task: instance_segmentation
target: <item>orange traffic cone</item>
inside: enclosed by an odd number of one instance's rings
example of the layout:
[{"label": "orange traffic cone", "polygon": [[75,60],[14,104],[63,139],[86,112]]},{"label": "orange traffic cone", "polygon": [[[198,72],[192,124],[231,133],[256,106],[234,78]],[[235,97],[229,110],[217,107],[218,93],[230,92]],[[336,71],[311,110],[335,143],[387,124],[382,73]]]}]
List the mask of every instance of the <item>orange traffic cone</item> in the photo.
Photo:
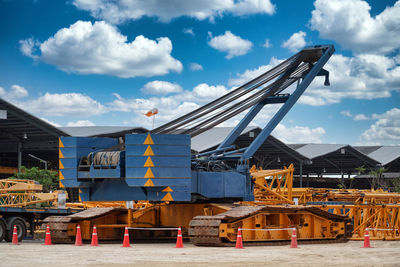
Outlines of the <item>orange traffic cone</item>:
[{"label": "orange traffic cone", "polygon": [[124,235],[123,244],[121,247],[131,247],[130,245],[129,236],[128,227],[125,227],[125,231]]},{"label": "orange traffic cone", "polygon": [[45,239],[45,243],[42,245],[52,245],[51,238],[50,229],[49,225],[47,225],[46,230]]},{"label": "orange traffic cone", "polygon": [[77,229],[75,242],[75,246],[82,246],[82,239],[81,234],[80,225],[77,225]]},{"label": "orange traffic cone", "polygon": [[178,231],[176,244],[176,248],[183,248],[183,242],[181,228],[180,226],[178,229]]},{"label": "orange traffic cone", "polygon": [[368,228],[366,228],[364,238],[364,244],[363,248],[372,248],[370,245],[370,240],[369,235]]},{"label": "orange traffic cone", "polygon": [[92,235],[91,246],[99,246],[98,243],[98,238],[97,233],[96,226],[94,226],[93,229]]},{"label": "orange traffic cone", "polygon": [[292,236],[291,240],[291,244],[290,248],[298,248],[297,240],[296,229],[297,228],[293,228]]},{"label": "orange traffic cone", "polygon": [[241,231],[241,228],[238,228],[238,230],[236,242],[236,248],[239,249],[243,249],[244,247],[243,248],[243,243]]},{"label": "orange traffic cone", "polygon": [[15,245],[19,245],[18,242],[17,228],[15,224],[13,230],[12,244]]}]

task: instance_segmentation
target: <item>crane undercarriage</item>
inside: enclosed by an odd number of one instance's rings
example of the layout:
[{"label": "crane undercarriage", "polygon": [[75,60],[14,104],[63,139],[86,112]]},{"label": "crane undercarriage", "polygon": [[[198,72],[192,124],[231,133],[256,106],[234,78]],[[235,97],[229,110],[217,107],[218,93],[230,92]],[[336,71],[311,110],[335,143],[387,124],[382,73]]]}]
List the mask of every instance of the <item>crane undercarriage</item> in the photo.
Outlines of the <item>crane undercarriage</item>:
[{"label": "crane undercarriage", "polygon": [[99,240],[118,240],[122,238],[124,228],[129,227],[132,240],[145,240],[149,241],[175,239],[177,227],[182,226],[183,236],[188,237],[193,244],[201,246],[227,246],[234,245],[238,228],[243,228],[243,241],[254,245],[277,244],[285,244],[290,241],[292,228],[296,228],[299,242],[346,242],[353,232],[347,216],[332,214],[316,207],[304,206],[251,205],[231,204],[189,204],[163,203],[149,206],[143,209],[129,210],[122,208],[93,208],[68,216],[56,216],[48,217],[45,221],[52,230],[52,239],[54,243],[73,243],[76,233],[76,225],[80,225],[83,240],[90,240],[92,228],[96,225]]}]

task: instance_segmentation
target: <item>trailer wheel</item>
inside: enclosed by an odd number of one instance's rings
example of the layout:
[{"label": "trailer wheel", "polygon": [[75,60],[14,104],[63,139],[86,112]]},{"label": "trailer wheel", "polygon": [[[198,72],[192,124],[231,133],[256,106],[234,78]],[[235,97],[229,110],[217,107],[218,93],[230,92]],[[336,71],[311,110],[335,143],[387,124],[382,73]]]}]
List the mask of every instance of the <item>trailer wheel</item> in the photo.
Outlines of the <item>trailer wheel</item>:
[{"label": "trailer wheel", "polygon": [[0,243],[3,240],[6,234],[6,225],[4,221],[0,219]]},{"label": "trailer wheel", "polygon": [[18,242],[22,241],[26,236],[26,225],[23,219],[19,217],[15,217],[10,219],[10,227],[7,231],[4,238],[7,242],[11,242],[12,241],[14,225],[17,229]]}]

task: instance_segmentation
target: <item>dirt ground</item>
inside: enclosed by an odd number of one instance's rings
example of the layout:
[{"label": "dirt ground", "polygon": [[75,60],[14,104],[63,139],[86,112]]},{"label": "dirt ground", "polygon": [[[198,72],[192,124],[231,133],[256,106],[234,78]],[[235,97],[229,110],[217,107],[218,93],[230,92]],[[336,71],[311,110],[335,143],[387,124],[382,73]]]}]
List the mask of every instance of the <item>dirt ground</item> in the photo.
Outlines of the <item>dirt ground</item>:
[{"label": "dirt ground", "polygon": [[32,241],[24,241],[17,246],[4,242],[0,243],[0,266],[74,266],[78,265],[95,266],[130,266],[134,265],[147,266],[260,266],[264,265],[279,266],[400,266],[400,241],[371,241],[373,248],[362,248],[363,242],[352,241],[343,244],[307,245],[301,245],[296,249],[292,249],[286,246],[245,247],[245,249],[210,247],[197,247],[185,242],[183,249],[176,249],[172,243],[154,244],[131,244],[132,248],[123,248],[118,244],[100,244],[99,248],[88,245],[80,247],[72,245],[64,245],[42,246],[43,240],[36,240]]}]

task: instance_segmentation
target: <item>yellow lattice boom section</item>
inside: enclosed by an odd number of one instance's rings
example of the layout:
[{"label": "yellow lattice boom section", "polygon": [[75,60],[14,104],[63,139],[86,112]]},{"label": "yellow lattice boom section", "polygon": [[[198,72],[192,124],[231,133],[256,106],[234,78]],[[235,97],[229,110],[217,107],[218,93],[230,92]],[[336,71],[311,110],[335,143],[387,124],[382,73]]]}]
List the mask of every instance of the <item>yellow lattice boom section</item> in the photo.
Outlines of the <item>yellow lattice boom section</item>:
[{"label": "yellow lattice boom section", "polygon": [[255,200],[254,205],[275,204],[293,204],[295,200],[299,204],[316,206],[326,211],[336,214],[346,215],[352,219],[354,228],[353,233],[352,240],[363,240],[365,231],[368,227],[371,240],[400,240],[400,193],[388,192],[381,189],[375,190],[345,189],[313,188],[293,188],[293,174],[294,168],[291,164],[289,167],[282,170],[267,170],[257,169],[254,165],[250,171],[254,185],[254,192]]},{"label": "yellow lattice boom section", "polygon": [[294,204],[292,199],[293,177],[294,167],[292,163],[287,169],[285,166],[283,170],[269,170],[257,169],[254,165],[250,171],[254,185],[254,191],[255,201],[264,204],[280,204],[284,203],[289,204]]},{"label": "yellow lattice boom section", "polygon": [[17,191],[28,191],[30,192],[41,191],[43,190],[43,186],[32,180],[16,179],[2,179],[4,180],[0,180],[0,193],[10,192]]},{"label": "yellow lattice boom section", "polygon": [[[108,207],[123,208],[127,208],[126,201],[85,201],[87,202],[75,203],[66,203],[66,207],[71,208],[80,208],[84,209],[93,208],[103,208]],[[133,208],[134,210],[139,209],[141,209],[149,207],[153,205],[148,201],[133,201]]]},{"label": "yellow lattice boom section", "polygon": [[62,192],[57,191],[50,193],[46,193],[40,192],[43,190],[43,186],[32,180],[14,179],[5,179],[0,181],[0,207],[25,207],[30,205],[44,203],[50,206],[56,206],[58,201],[58,194]]}]

